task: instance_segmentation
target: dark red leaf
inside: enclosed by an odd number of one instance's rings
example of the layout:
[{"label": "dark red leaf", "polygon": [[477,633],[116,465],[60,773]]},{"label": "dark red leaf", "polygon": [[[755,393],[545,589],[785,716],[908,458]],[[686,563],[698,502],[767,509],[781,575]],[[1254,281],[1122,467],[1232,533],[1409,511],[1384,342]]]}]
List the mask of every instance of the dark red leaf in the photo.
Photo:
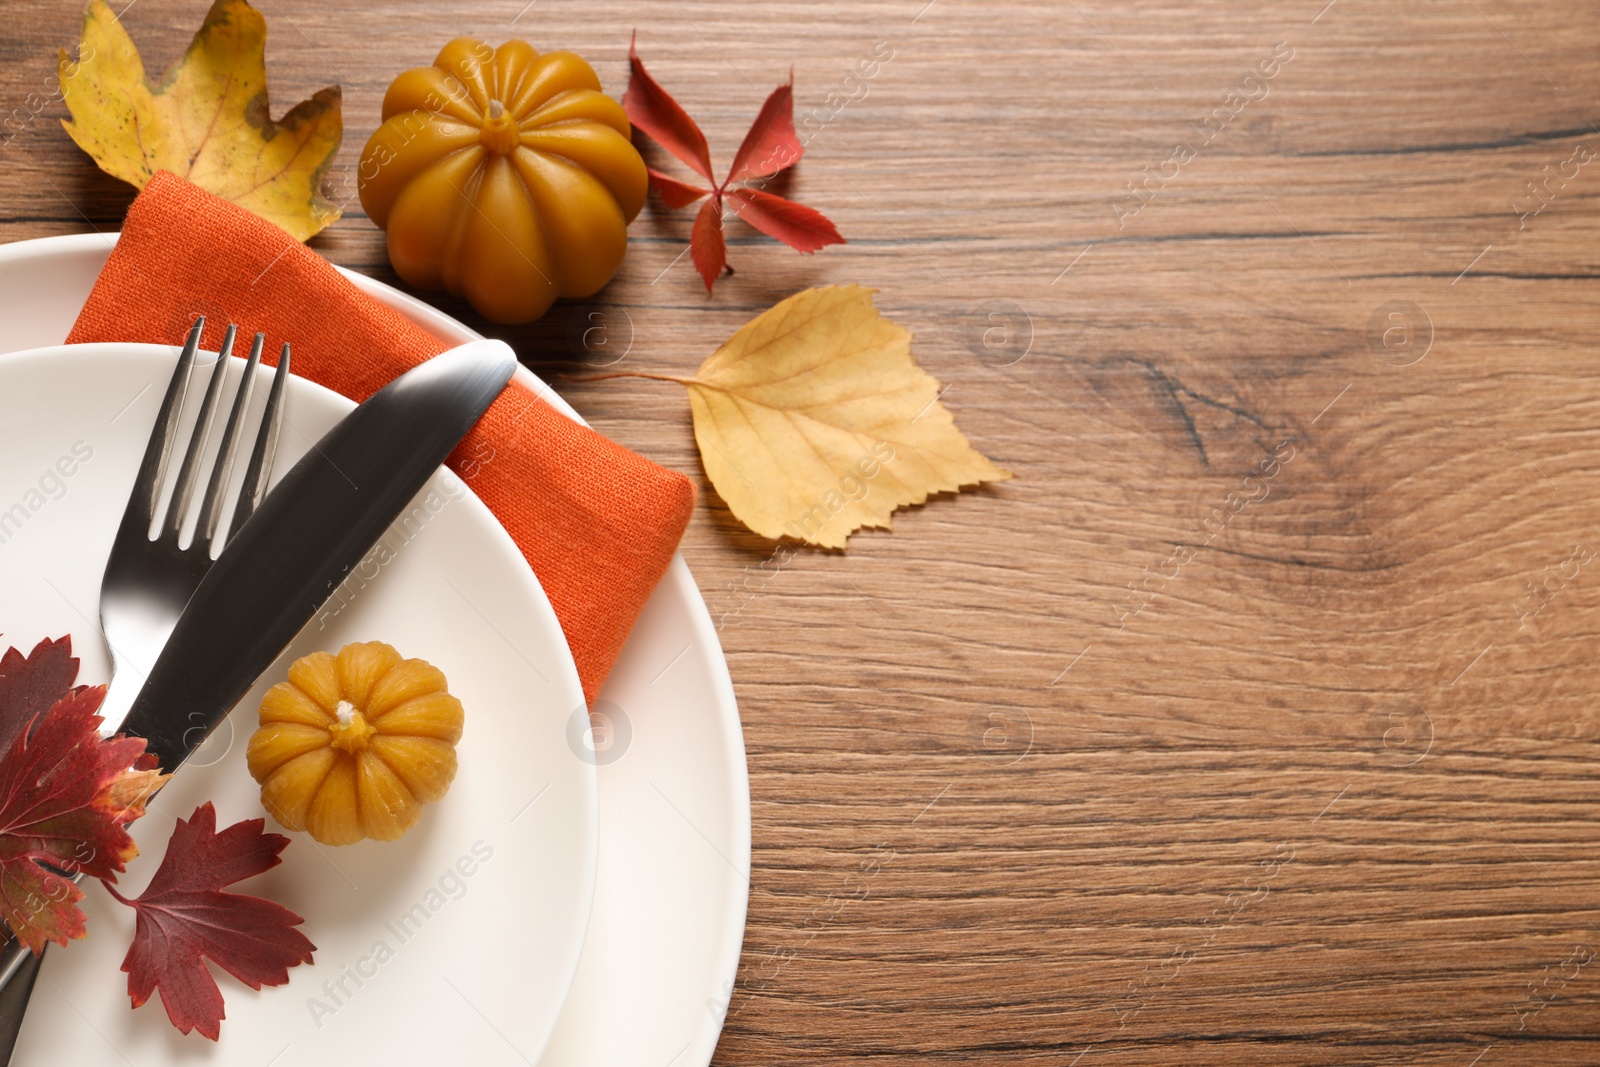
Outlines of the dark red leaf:
[{"label": "dark red leaf", "polygon": [[0,752],[8,750],[21,727],[48,709],[69,692],[77,676],[79,662],[71,653],[71,638],[67,636],[57,640],[42,640],[26,658],[15,648],[10,648],[0,659]]},{"label": "dark red leaf", "polygon": [[845,240],[828,219],[815,210],[770,193],[745,187],[727,190],[726,197],[733,202],[737,214],[752,226],[804,253],[811,253],[830,244],[844,244]]},{"label": "dark red leaf", "polygon": [[264,819],[243,820],[217,834],[215,809],[209,802],[196,809],[189,821],[178,820],[161,864],[144,893],[131,901],[111,889],[112,896],[137,910],[136,934],[121,969],[129,974],[128,991],[134,1007],[142,1006],[157,989],[172,1024],[185,1034],[195,1030],[216,1041],[224,1014],[222,994],[204,960],[208,958],[253,989],[286,984],[290,967],[311,962],[315,946],[296,928],[304,919],[276,903],[256,897],[222,891],[224,887],[277,866],[289,838],[263,831]]},{"label": "dark red leaf", "polygon": [[701,207],[694,223],[691,236],[691,256],[709,292],[726,265],[726,250],[721,219],[722,206],[720,197],[714,196]]},{"label": "dark red leaf", "polygon": [[771,177],[797,162],[804,151],[793,124],[793,76],[769,95],[736,153],[728,180],[716,184],[704,135],[685,111],[652,79],[637,56],[636,35],[629,49],[632,74],[623,102],[630,122],[714,185],[709,191],[650,169],[651,182],[668,209],[678,209],[710,196],[699,210],[692,229],[690,252],[709,293],[726,268],[726,248],[721,218],[725,198],[759,230],[807,253],[845,241],[830,221],[816,211],[762,190],[735,186],[735,182]]},{"label": "dark red leaf", "polygon": [[685,207],[712,193],[712,190],[704,189],[682,182],[652,168],[647,168],[650,180],[665,204],[672,209]]},{"label": "dark red leaf", "polygon": [[38,953],[47,940],[62,944],[85,935],[84,916],[76,905],[84,894],[68,879],[45,865],[112,881],[138,851],[124,827],[138,814],[113,794],[113,786],[145,751],[143,739],[100,739],[98,709],[105,695],[105,686],[76,688],[18,733],[0,763],[0,916],[29,948]]},{"label": "dark red leaf", "polygon": [[630,123],[707,180],[714,183],[708,145],[703,132],[687,113],[648,73],[637,54],[635,33],[630,49],[631,76],[622,103]]},{"label": "dark red leaf", "polygon": [[771,177],[797,162],[803,154],[803,146],[797,136],[793,122],[793,73],[791,69],[790,82],[777,88],[770,94],[735,155],[728,180],[729,184],[750,178]]}]

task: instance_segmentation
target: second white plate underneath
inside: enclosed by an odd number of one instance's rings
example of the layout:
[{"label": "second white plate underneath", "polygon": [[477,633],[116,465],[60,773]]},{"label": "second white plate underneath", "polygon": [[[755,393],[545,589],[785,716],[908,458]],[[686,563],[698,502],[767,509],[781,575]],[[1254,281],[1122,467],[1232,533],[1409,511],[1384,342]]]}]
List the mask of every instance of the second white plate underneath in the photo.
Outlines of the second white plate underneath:
[{"label": "second white plate underneath", "polygon": [[[592,921],[572,990],[539,1067],[704,1067],[711,1059],[734,986],[744,927],[750,865],[750,801],[742,735],[733,691],[713,620],[686,565],[679,556],[647,605],[599,697],[616,724],[597,760],[600,798],[600,854]],[[0,353],[64,341],[117,238],[116,234],[78,234],[0,245]],[[480,336],[462,323],[381,282],[346,271],[353,283],[451,345]],[[570,417],[578,418],[560,397],[524,368],[518,376]]]}]

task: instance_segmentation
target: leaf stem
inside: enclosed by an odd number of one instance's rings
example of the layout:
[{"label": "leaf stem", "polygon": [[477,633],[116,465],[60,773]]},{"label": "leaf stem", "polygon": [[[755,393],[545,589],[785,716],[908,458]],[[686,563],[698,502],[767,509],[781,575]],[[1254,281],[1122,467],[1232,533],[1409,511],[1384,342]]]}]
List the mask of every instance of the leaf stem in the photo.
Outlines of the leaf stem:
[{"label": "leaf stem", "polygon": [[564,374],[559,376],[564,380],[582,382],[594,382],[622,378],[638,378],[652,380],[673,382],[687,386],[697,384],[702,384],[699,379],[639,372],[624,371],[584,376]]}]

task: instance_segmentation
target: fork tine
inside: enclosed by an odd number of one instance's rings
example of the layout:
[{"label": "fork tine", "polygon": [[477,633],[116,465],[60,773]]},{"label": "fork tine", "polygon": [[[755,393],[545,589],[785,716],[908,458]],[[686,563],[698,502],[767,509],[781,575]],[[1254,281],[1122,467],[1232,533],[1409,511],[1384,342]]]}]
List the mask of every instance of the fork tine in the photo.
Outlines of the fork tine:
[{"label": "fork tine", "polygon": [[258,332],[255,336],[247,362],[240,380],[224,431],[222,443],[211,474],[201,508],[201,518],[197,530],[195,543],[209,552],[217,530],[224,500],[223,492],[233,467],[233,459],[243,432],[243,417],[252,393],[256,369],[263,349],[265,338],[264,333]]},{"label": "fork tine", "polygon": [[229,324],[203,400],[201,409],[184,458],[165,523],[166,532],[175,540],[179,537],[198,476],[200,463],[214,418],[220,388],[226,375],[227,360],[231,355],[238,327]]},{"label": "fork tine", "polygon": [[123,524],[136,523],[140,535],[147,538],[154,518],[163,478],[170,458],[184,399],[206,320],[200,315],[192,326],[162,401],[123,519]]},{"label": "fork tine", "polygon": [[262,421],[228,532],[229,540],[244,523],[264,498],[273,463],[278,436],[284,416],[283,390],[290,372],[291,348],[289,343],[284,343],[269,392]]}]

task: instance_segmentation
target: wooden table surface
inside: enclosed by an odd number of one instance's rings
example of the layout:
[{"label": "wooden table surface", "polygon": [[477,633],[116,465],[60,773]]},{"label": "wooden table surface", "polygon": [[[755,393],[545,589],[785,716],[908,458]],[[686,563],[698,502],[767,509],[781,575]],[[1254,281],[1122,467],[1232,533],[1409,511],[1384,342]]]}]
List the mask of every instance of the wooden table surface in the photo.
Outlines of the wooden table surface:
[{"label": "wooden table surface", "polygon": [[[629,35],[727,158],[767,92],[793,69],[807,152],[790,192],[831,216],[851,243],[803,258],[737,224],[729,233],[734,274],[708,298],[684,256],[690,213],[641,215],[622,275],[596,299],[504,335],[541,374],[578,373],[627,353],[617,369],[685,374],[747,318],[801,287],[837,281],[874,285],[969,437],[1017,480],[915,509],[837,553],[780,550],[737,524],[703,477],[681,388],[644,379],[562,384],[564,395],[605,434],[699,481],[703,496],[682,549],[721,628],[749,747],[754,843],[748,932],[717,1063],[1362,1064],[1591,1064],[1600,1062],[1600,778],[1600,515],[1599,361],[1600,6],[1551,0],[1155,0],[613,3],[265,0],[274,108],[342,83],[348,136],[329,182],[348,214],[313,245],[332,260],[394,282],[381,237],[352,197],[356,162],[389,79],[459,34],[579,50],[620,96]],[[0,159],[0,241],[118,226],[132,191],[95,171],[60,130],[61,102],[48,98]],[[76,40],[77,2],[7,0],[0,46],[4,110],[50,90],[55,47]],[[154,70],[177,58],[207,6],[202,0],[136,0],[123,18]],[[587,352],[578,340],[592,311],[610,326],[611,348]]]}]

